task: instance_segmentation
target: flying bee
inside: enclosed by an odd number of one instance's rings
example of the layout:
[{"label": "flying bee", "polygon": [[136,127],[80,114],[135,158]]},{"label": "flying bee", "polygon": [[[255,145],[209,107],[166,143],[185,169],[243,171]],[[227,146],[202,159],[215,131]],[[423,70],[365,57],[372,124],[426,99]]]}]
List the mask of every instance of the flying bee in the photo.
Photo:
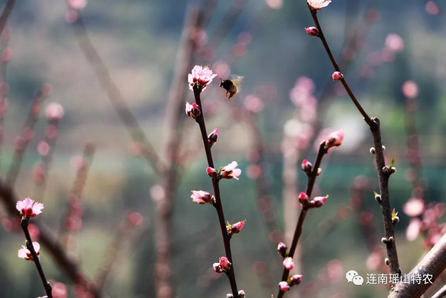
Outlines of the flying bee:
[{"label": "flying bee", "polygon": [[238,93],[239,88],[238,89],[237,85],[240,86],[240,85],[242,82],[244,77],[242,76],[234,76],[230,79],[232,80],[221,80],[220,87],[226,90],[226,95],[228,96],[228,100],[229,100]]}]

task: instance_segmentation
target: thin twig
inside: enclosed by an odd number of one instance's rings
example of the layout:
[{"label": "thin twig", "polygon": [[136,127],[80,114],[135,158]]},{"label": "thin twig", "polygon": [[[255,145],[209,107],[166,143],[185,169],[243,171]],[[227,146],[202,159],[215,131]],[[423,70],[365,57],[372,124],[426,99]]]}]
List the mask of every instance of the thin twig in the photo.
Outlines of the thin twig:
[{"label": "thin twig", "polygon": [[[396,248],[394,231],[391,214],[392,213],[391,209],[388,185],[388,182],[390,175],[389,173],[384,173],[383,169],[385,165],[379,118],[370,118],[364,110],[355,96],[344,78],[343,78],[340,80],[349,96],[368,125],[372,133],[375,151],[375,160],[379,181],[380,194],[382,198],[381,206],[383,218],[387,253],[389,261],[390,272],[394,274],[401,274]],[[317,17],[317,11],[308,6],[315,24],[319,32],[319,37],[335,70],[342,73],[328,45]]]},{"label": "thin twig", "polygon": [[43,269],[41,265],[40,260],[33,246],[33,243],[28,229],[28,225],[29,221],[28,218],[24,217],[21,222],[21,226],[25,235],[27,249],[30,251],[37,269],[40,277],[45,289],[48,298],[52,298],[52,289],[51,285],[47,280],[44,273]]},{"label": "thin twig", "polygon": [[[305,194],[310,198],[312,193],[315,182],[318,175],[318,170],[321,164],[323,156],[328,152],[328,150],[325,145],[325,142],[322,142],[319,147],[318,153],[310,176],[308,178],[306,190]],[[302,206],[302,207],[295,230],[293,237],[292,243],[287,256],[293,258],[295,252],[298,244],[299,239],[302,233],[304,221],[306,217],[307,212],[309,209],[309,204]],[[282,274],[281,281],[287,281],[289,274],[290,270],[284,268]],[[276,298],[282,298],[285,292],[280,289],[278,294]]]},{"label": "thin twig", "polygon": [[[239,298],[238,292],[234,269],[234,263],[232,257],[230,242],[230,238],[227,231],[226,223],[222,204],[221,199],[219,185],[219,178],[212,178],[212,183],[214,191],[215,201],[213,205],[216,209],[218,217],[223,240],[224,244],[225,252],[226,256],[231,264],[230,269],[225,273],[228,277],[231,286],[232,292],[234,298]],[[207,160],[209,167],[214,168],[214,164],[212,154],[205,123],[204,118],[200,95],[201,91],[196,83],[193,88],[195,100],[200,109],[201,114],[195,119],[199,126],[203,142]]]}]

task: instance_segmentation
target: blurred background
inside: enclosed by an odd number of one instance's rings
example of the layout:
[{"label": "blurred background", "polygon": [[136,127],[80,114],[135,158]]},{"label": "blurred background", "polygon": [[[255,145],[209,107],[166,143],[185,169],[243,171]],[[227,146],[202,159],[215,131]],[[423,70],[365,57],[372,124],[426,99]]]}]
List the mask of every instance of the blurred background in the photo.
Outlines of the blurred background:
[{"label": "blurred background", "polygon": [[[226,220],[232,223],[246,219],[245,229],[231,240],[238,287],[250,297],[270,297],[276,295],[283,265],[275,249],[279,240],[289,244],[288,234],[294,230],[299,210],[295,195],[305,189],[306,177],[299,168],[303,158],[314,162],[317,145],[333,131],[345,129],[344,143],[326,156],[313,195],[330,195],[323,208],[310,210],[303,229],[295,272],[304,275],[303,282],[285,297],[386,297],[389,285],[353,285],[344,278],[347,271],[356,270],[362,275],[385,272],[382,217],[372,191],[379,192],[373,156],[368,152],[373,143],[369,129],[343,89],[331,79],[333,68],[320,41],[308,35],[303,28],[314,25],[305,1],[162,1],[72,0],[66,2],[37,0],[17,2],[1,36],[1,73],[2,113],[1,175],[12,184],[18,200],[30,197],[46,205],[42,215],[34,220],[49,226],[89,281],[102,280],[104,297],[223,297],[231,291],[226,276],[213,273],[212,264],[225,254],[214,207],[192,203],[190,190],[212,191],[211,181],[204,171],[207,165],[197,124],[183,113],[185,101],[194,102],[193,92],[188,89],[187,75],[195,64],[210,66],[218,75],[202,94],[207,130],[220,129],[218,143],[212,147],[216,168],[236,160],[243,171],[239,181],[227,180],[220,182]],[[443,233],[445,151],[446,73],[444,4],[440,1],[335,1],[317,13],[325,35],[355,95],[369,115],[380,118],[387,163],[395,156],[397,172],[390,178],[390,198],[401,220],[395,229],[401,269],[408,273]],[[33,264],[17,258],[17,251],[24,243],[24,235],[4,206],[0,231],[0,297],[43,297],[43,289]],[[76,283],[53,259],[45,246],[40,255],[47,277],[68,293],[56,297],[89,297],[76,290]],[[167,237],[170,286],[164,296],[156,291],[155,263],[162,244],[159,235]],[[219,80],[235,74],[245,77],[239,93],[228,102]],[[34,129],[24,129],[30,108],[38,112]],[[163,235],[156,232],[158,227],[167,227]],[[20,170],[16,179],[11,169]],[[168,180],[172,170],[176,178]]]}]

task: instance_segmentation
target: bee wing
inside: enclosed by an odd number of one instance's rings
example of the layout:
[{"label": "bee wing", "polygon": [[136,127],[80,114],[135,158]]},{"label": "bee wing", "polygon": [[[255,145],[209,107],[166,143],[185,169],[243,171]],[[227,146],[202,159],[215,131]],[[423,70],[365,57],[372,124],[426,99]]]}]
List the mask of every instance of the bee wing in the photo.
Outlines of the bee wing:
[{"label": "bee wing", "polygon": [[239,88],[240,86],[243,82],[244,78],[244,76],[235,75],[231,75],[230,79],[233,83],[234,84],[238,86]]}]

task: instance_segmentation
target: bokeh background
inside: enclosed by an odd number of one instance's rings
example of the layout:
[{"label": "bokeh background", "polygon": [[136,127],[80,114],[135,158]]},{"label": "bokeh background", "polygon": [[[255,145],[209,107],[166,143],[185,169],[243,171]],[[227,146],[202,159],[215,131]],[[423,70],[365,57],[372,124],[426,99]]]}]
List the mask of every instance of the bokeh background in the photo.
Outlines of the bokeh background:
[{"label": "bokeh background", "polygon": [[[141,155],[141,145],[130,137],[81,46],[86,32],[133,116],[162,160],[169,157],[164,148],[171,90],[183,92],[181,110],[186,100],[193,102],[193,93],[188,90],[186,75],[178,85],[174,77],[185,61],[211,66],[223,80],[233,74],[245,76],[240,92],[228,103],[217,77],[202,95],[208,130],[219,128],[220,136],[213,150],[216,166],[223,166],[235,160],[243,171],[239,181],[221,181],[225,217],[231,223],[246,219],[246,228],[231,240],[238,286],[250,297],[268,297],[276,293],[282,264],[274,248],[286,229],[293,229],[299,208],[294,199],[286,200],[286,191],[304,191],[307,178],[299,171],[302,159],[315,160],[315,142],[342,127],[345,131],[344,145],[335,149],[324,159],[315,194],[330,194],[324,208],[309,211],[301,240],[299,273],[304,274],[304,282],[286,296],[315,297],[385,297],[388,286],[369,285],[357,286],[347,283],[344,273],[353,269],[364,275],[383,272],[383,248],[378,241],[383,235],[381,211],[372,194],[378,190],[372,155],[368,152],[372,142],[370,132],[346,94],[331,78],[332,66],[319,40],[307,35],[304,28],[314,25],[305,1],[134,1],[99,0],[89,1],[17,1],[0,42],[3,51],[1,68],[3,80],[9,87],[7,111],[2,124],[1,174],[6,176],[15,158],[14,149],[36,92],[44,83],[51,87],[51,95],[42,103],[42,111],[29,144],[14,188],[18,198],[33,197],[39,187],[39,168],[47,126],[45,110],[50,103],[57,101],[63,108],[44,194],[39,195],[46,208],[40,219],[57,234],[63,225],[68,199],[85,144],[92,144],[94,151],[80,202],[82,213],[68,243],[68,254],[78,261],[83,272],[93,281],[98,275],[98,269],[108,263],[111,242],[120,243],[103,292],[109,297],[154,297],[157,202],[162,195],[161,177]],[[402,272],[408,272],[440,235],[444,196],[446,106],[444,82],[446,77],[444,2],[438,1],[338,1],[317,13],[334,55],[346,69],[344,73],[356,96],[369,115],[380,117],[387,160],[396,157],[397,173],[390,178],[391,205],[399,212],[400,222],[395,228]],[[172,203],[171,268],[174,297],[224,297],[230,290],[227,279],[212,272],[212,265],[224,252],[215,210],[211,206],[192,203],[189,190],[211,190],[211,183],[204,170],[207,166],[197,124],[180,112],[178,118],[182,138],[179,146],[181,168]],[[0,297],[35,297],[44,295],[34,264],[17,259],[17,251],[24,242],[22,231],[13,225],[4,207],[0,232]],[[194,32],[193,60],[181,55],[184,26],[192,7],[205,9],[207,19]],[[75,297],[74,284],[47,253],[44,246],[40,257],[49,279],[66,284],[69,297]],[[116,238],[117,231],[129,212],[137,218],[135,227]],[[404,204],[415,197],[420,211]],[[417,236],[420,221],[430,224]],[[80,17],[87,31],[76,31]],[[427,210],[430,217],[424,220],[420,212]]]}]

